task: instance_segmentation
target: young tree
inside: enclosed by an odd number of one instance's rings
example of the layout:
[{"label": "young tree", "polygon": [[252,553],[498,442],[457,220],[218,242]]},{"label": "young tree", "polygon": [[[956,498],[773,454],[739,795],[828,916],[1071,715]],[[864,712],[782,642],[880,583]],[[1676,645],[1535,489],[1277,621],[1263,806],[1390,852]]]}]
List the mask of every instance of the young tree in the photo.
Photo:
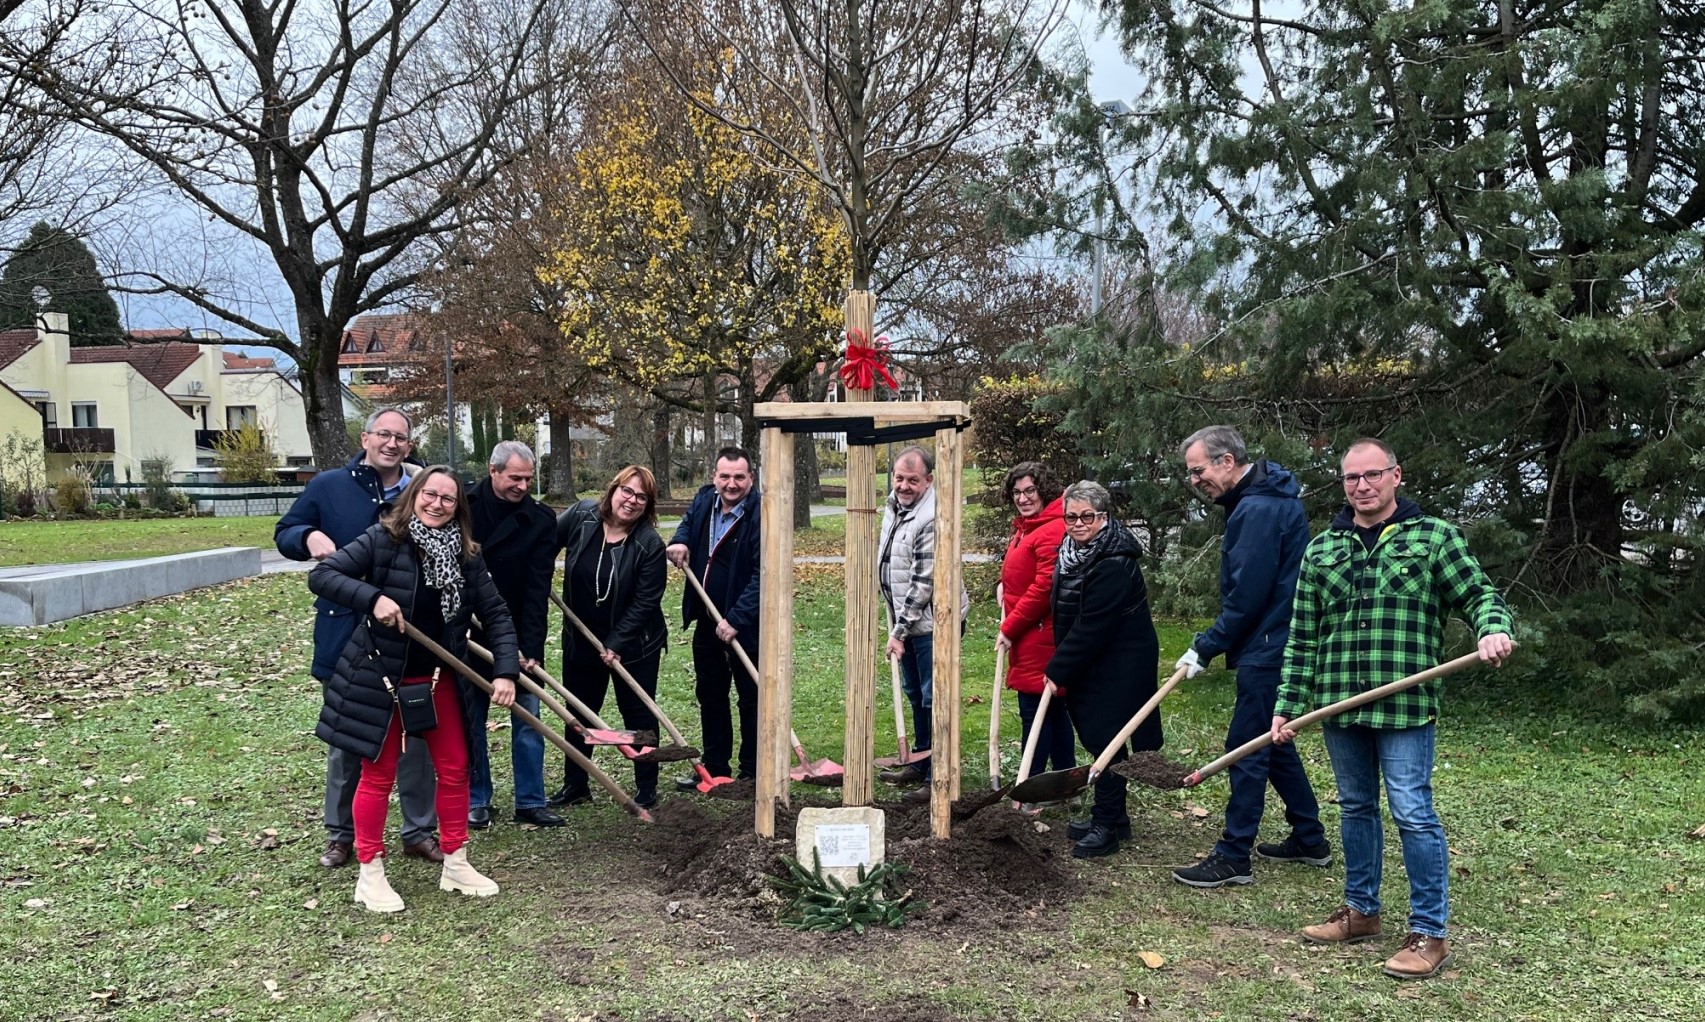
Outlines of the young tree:
[{"label": "young tree", "polygon": [[510,121],[526,100],[570,77],[580,62],[574,40],[602,33],[597,4],[541,0],[334,0],[310,7],[259,0],[118,0],[86,13],[67,29],[68,38],[110,41],[113,68],[99,75],[87,65],[11,63],[6,69],[22,77],[80,129],[117,143],[221,230],[254,245],[272,261],[291,307],[294,332],[258,320],[191,270],[162,266],[128,274],[128,290],[176,295],[263,339],[298,362],[315,461],[334,465],[346,451],[336,356],[345,326],[358,314],[395,304],[415,291],[436,242],[462,227],[461,202],[516,158]]},{"label": "young tree", "polygon": [[[72,346],[113,345],[123,343],[123,330],[117,305],[110,293],[91,253],[77,236],[39,221],[14,253],[7,259],[0,277],[0,328],[33,326],[41,311],[66,313]],[[38,297],[45,297],[45,304],[38,302]]]}]

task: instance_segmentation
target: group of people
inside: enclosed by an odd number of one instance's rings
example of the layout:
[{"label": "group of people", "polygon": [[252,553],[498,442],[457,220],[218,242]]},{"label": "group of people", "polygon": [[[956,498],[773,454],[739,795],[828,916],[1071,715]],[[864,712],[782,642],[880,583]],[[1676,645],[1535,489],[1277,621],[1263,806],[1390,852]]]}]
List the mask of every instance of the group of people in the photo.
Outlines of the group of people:
[{"label": "group of people", "polygon": [[[757,652],[761,515],[750,456],[727,447],[666,545],[657,530],[656,479],[644,466],[622,468],[601,494],[557,515],[530,496],[537,460],[525,445],[508,440],[492,450],[486,479],[467,489],[450,469],[409,464],[411,425],[405,413],[388,408],[368,417],[355,459],[312,480],[274,535],[285,556],[318,562],[308,581],[317,598],[313,671],[325,694],[316,734],[328,743],[323,867],[360,862],[355,899],[376,912],[404,907],[384,875],[386,811],[393,786],[401,798],[403,855],[441,863],[441,889],[484,897],[498,888],[467,862],[468,831],[491,826],[493,787],[485,733],[490,704],[538,713],[538,698],[515,684],[521,672],[542,667],[555,565],[563,555],[562,683],[596,713],[613,688],[624,728],[654,730],[658,723],[634,686],[654,697],[668,633],[662,606],[669,564],[694,573],[714,607],[687,588],[681,618],[690,628],[705,770],[742,779],[755,776],[757,688],[733,648]],[[1403,472],[1393,449],[1378,438],[1354,441],[1342,458],[1343,510],[1312,539],[1297,477],[1273,461],[1253,461],[1235,428],[1214,425],[1189,436],[1179,451],[1189,483],[1226,511],[1220,570],[1221,612],[1174,665],[1192,678],[1220,655],[1237,676],[1226,749],[1268,733],[1274,742],[1231,766],[1224,830],[1211,852],[1171,875],[1197,889],[1253,882],[1252,857],[1324,867],[1333,855],[1290,722],[1306,712],[1437,665],[1443,657],[1447,619],[1460,615],[1476,632],[1481,660],[1498,665],[1512,650],[1510,613],[1456,530],[1398,494]],[[1109,491],[1091,480],[1063,487],[1046,465],[1024,461],[1007,471],[1002,492],[1016,514],[1000,572],[998,648],[1007,654],[1026,744],[1038,727],[1036,772],[1073,768],[1078,744],[1098,756],[1155,691],[1159,654],[1137,538],[1114,514]],[[1408,935],[1383,970],[1402,979],[1435,975],[1447,963],[1447,842],[1432,802],[1431,771],[1441,685],[1435,680],[1328,719],[1323,732],[1338,791],[1345,884],[1343,905],[1301,935],[1320,944],[1379,938],[1382,849],[1379,790],[1383,778],[1411,887]],[[881,777],[925,802],[932,765],[935,516],[932,454],[910,446],[894,457],[878,542],[878,579],[888,624],[885,651],[896,663],[911,712],[912,756]],[[570,759],[560,788],[546,797],[543,738],[514,718],[510,745],[516,821],[551,828],[565,822],[553,809],[590,800],[587,774]],[[1125,779],[1108,770],[1095,780],[1089,815],[1067,826],[1074,857],[1111,856],[1132,836]],[[405,620],[460,658],[477,641],[490,691],[466,683],[401,630]],[[1289,830],[1281,841],[1256,843],[1269,783],[1282,801]],[[1162,748],[1164,731],[1156,711],[1111,756]],[[634,764],[635,801],[648,808],[658,800],[658,767]],[[436,718],[423,729],[404,704],[432,706]],[[690,773],[675,784],[692,790],[701,779]]]},{"label": "group of people", "polygon": [[[1332,855],[1313,788],[1294,745],[1292,720],[1314,710],[1427,670],[1443,660],[1446,623],[1458,615],[1475,630],[1480,660],[1497,666],[1512,652],[1510,610],[1471,554],[1461,532],[1398,494],[1403,472],[1393,448],[1369,437],[1351,443],[1340,465],[1345,504],[1324,532],[1312,537],[1296,477],[1274,461],[1252,461],[1237,429],[1219,424],[1194,432],[1180,447],[1184,471],[1195,490],[1226,510],[1220,569],[1220,613],[1177,660],[1174,671],[1192,679],[1219,655],[1236,674],[1236,692],[1226,739],[1227,752],[1266,734],[1273,742],[1231,765],[1223,833],[1206,857],[1171,871],[1178,883],[1206,889],[1253,883],[1252,857],[1324,867]],[[1075,764],[1071,728],[1095,756],[1156,692],[1158,650],[1140,565],[1141,544],[1111,512],[1107,490],[1088,481],[1062,489],[1044,465],[1022,462],[1007,473],[1003,492],[1017,514],[1002,566],[999,647],[1010,654],[1006,684],[1017,691],[1026,742],[1037,727],[1038,769],[1069,769]],[[1345,879],[1343,904],[1301,935],[1315,944],[1348,943],[1379,939],[1383,836],[1378,797],[1382,777],[1410,884],[1409,932],[1382,970],[1399,980],[1435,976],[1451,960],[1447,933],[1448,845],[1432,799],[1431,773],[1441,686],[1436,679],[1326,719],[1323,733],[1338,791]],[[1079,858],[1113,854],[1131,833],[1123,778],[1109,772],[1096,779],[1091,814],[1067,828]],[[1281,841],[1256,843],[1269,783],[1284,806],[1289,831]],[[1130,750],[1159,749],[1163,732],[1156,712],[1133,733]],[[1037,716],[1043,690],[1064,696],[1065,720]]]},{"label": "group of people", "polygon": [[[649,469],[629,465],[614,476],[599,499],[582,500],[559,516],[531,496],[538,460],[524,443],[504,440],[491,451],[486,476],[469,488],[449,468],[410,462],[412,422],[399,408],[369,415],[360,434],[361,452],[342,468],[317,474],[275,528],[275,546],[288,558],[317,561],[307,580],[317,599],[312,674],[322,683],[323,703],[315,734],[328,744],[322,867],[360,863],[354,899],[375,912],[399,912],[405,905],[386,878],[386,816],[393,787],[402,806],[401,853],[440,865],[440,889],[484,897],[499,889],[466,860],[469,830],[489,828],[495,816],[486,726],[492,704],[539,715],[540,699],[516,679],[544,667],[555,566],[563,557],[562,685],[596,714],[613,688],[624,729],[654,731],[658,723],[636,687],[654,698],[668,633],[662,606],[669,563],[694,571],[725,617],[719,624],[690,590],[683,609],[686,624],[698,624],[694,646],[704,765],[712,775],[751,777],[755,766],[756,685],[736,667],[731,642],[755,651],[757,638],[758,510],[750,456],[736,447],[720,451],[713,483],[703,488],[667,547],[657,532],[657,487]],[[540,827],[564,826],[556,809],[590,800],[588,774],[570,757],[560,787],[546,796],[544,737],[512,716],[510,750],[515,822]],[[404,622],[483,674],[490,688],[474,686],[404,629]],[[634,762],[635,801],[645,808],[657,804],[658,766]],[[735,758],[729,687],[737,692],[742,736]],[[586,754],[578,729],[564,737]]]}]

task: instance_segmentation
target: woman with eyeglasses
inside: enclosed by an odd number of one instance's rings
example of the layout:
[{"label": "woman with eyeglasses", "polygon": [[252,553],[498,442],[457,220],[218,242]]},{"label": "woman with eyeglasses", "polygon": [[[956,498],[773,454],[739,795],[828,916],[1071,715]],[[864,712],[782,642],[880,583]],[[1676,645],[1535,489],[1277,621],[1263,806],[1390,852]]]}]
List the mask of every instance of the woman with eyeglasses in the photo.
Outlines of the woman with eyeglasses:
[{"label": "woman with eyeglasses", "polygon": [[[630,465],[617,472],[600,500],[584,500],[558,517],[558,542],[564,549],[564,600],[572,612],[600,640],[607,651],[601,655],[568,620],[563,622],[563,683],[595,712],[600,712],[612,683],[625,729],[654,730],[658,724],[653,714],[626,683],[613,675],[618,663],[654,698],[667,630],[661,606],[667,579],[666,548],[656,529],[656,483],[649,468]],[[552,806],[573,805],[591,801],[588,777],[576,764],[567,762],[564,786],[549,799]],[[657,803],[658,764],[635,762],[636,803],[648,809]],[[593,753],[572,730],[566,736],[588,755]]]},{"label": "woman with eyeglasses", "polygon": [[1016,511],[1011,538],[1002,560],[1000,583],[1001,620],[995,646],[1009,654],[1005,686],[1015,691],[1022,725],[1021,741],[1027,744],[1033,727],[1042,726],[1032,773],[1071,769],[1075,764],[1076,740],[1064,701],[1051,701],[1045,719],[1038,723],[1036,715],[1044,688],[1044,672],[1056,648],[1050,601],[1058,549],[1065,536],[1061,487],[1051,470],[1040,462],[1028,461],[1015,464],[1006,475],[1002,494]]},{"label": "woman with eyeglasses", "polygon": [[[436,655],[403,633],[405,620],[455,655],[464,657],[471,616],[479,614],[495,660],[492,703],[512,706],[519,663],[516,635],[509,609],[497,592],[474,541],[463,486],[446,466],[434,466],[417,473],[379,523],[320,562],[309,575],[308,586],[317,595],[363,614],[326,684],[316,735],[328,744],[364,758],[353,805],[355,854],[361,866],[354,899],[373,912],[398,912],[405,907],[385,875],[385,824],[403,742],[425,741],[437,775],[436,800],[444,854],[439,889],[483,897],[498,894],[499,887],[467,862],[469,791],[468,699],[460,690],[461,681]],[[404,735],[398,691],[429,684],[435,720],[431,727]]]},{"label": "woman with eyeglasses", "polygon": [[[1083,746],[1097,756],[1157,689],[1158,644],[1139,561],[1143,551],[1137,538],[1110,514],[1110,495],[1102,485],[1083,480],[1067,488],[1063,496],[1066,536],[1059,549],[1051,598],[1056,648],[1044,672],[1047,683],[1066,690],[1066,704]],[[1075,858],[1113,855],[1132,833],[1126,807],[1126,780],[1109,770],[1095,781],[1091,817],[1069,824]],[[1132,750],[1159,750],[1163,740],[1158,711],[1147,719],[1129,740]],[[1114,764],[1127,757],[1123,747],[1111,758]]]}]

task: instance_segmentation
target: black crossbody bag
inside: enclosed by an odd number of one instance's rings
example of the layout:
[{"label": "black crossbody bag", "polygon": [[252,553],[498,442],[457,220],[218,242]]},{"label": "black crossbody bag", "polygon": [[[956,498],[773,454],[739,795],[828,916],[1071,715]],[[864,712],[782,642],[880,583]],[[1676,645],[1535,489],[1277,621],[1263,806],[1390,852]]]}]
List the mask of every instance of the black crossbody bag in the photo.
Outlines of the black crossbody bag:
[{"label": "black crossbody bag", "polygon": [[383,677],[383,683],[392,695],[401,719],[403,734],[419,737],[436,728],[438,724],[434,699],[434,693],[440,677],[440,669],[434,668],[430,684],[395,686],[389,677]]}]

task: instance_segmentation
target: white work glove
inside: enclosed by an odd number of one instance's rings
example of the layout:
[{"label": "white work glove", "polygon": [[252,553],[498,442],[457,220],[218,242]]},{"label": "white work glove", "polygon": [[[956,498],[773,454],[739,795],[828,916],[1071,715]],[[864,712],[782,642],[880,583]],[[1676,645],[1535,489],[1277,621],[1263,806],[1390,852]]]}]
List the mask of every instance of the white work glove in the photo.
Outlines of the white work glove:
[{"label": "white work glove", "polygon": [[1195,649],[1192,647],[1175,662],[1175,672],[1181,669],[1185,671],[1185,679],[1192,679],[1206,670]]}]

